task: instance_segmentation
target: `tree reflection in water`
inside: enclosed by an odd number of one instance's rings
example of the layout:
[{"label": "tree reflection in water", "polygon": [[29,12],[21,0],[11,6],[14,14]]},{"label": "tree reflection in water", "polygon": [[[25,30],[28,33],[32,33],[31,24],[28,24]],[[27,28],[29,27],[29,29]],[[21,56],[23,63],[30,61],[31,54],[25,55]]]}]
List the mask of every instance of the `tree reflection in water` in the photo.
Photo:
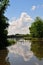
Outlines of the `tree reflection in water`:
[{"label": "tree reflection in water", "polygon": [[43,58],[43,41],[32,41],[31,48],[31,50],[36,57],[40,60],[42,60]]},{"label": "tree reflection in water", "polygon": [[6,57],[8,53],[8,50],[6,49],[2,50],[0,50],[0,65],[10,65],[9,62],[6,61]]}]

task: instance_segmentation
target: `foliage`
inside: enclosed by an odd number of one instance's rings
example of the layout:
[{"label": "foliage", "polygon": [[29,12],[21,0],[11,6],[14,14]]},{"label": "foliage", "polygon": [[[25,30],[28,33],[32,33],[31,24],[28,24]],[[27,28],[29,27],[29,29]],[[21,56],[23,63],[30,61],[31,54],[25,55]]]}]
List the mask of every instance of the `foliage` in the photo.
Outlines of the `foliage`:
[{"label": "foliage", "polygon": [[8,20],[7,16],[6,18],[4,14],[9,2],[9,0],[0,0],[0,48],[3,48],[7,46],[8,45],[7,36],[7,32],[8,34],[7,29],[8,25],[9,25],[7,21],[8,21]]},{"label": "foliage", "polygon": [[8,41],[10,44],[9,45],[15,44],[16,42],[16,40],[12,39],[10,40],[9,38]]},{"label": "foliage", "polygon": [[30,34],[33,39],[33,37],[36,38],[43,38],[43,21],[40,17],[36,17],[35,21],[34,21],[29,29],[30,29]]}]

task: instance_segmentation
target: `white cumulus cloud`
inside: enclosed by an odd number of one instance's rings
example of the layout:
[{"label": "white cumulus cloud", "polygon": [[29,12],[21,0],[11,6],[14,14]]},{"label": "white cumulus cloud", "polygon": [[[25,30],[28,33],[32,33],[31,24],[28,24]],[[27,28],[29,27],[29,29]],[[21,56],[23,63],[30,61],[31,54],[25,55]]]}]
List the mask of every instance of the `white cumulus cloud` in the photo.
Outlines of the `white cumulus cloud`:
[{"label": "white cumulus cloud", "polygon": [[19,33],[20,34],[28,34],[29,32],[29,27],[31,23],[32,19],[33,20],[26,12],[22,12],[24,13],[21,13],[20,17],[17,19],[14,18],[10,23],[10,25],[8,29],[8,34],[10,35]]},{"label": "white cumulus cloud", "polygon": [[43,4],[39,5],[36,5],[38,6],[34,5],[32,6],[31,9],[33,11],[40,8],[43,8]]},{"label": "white cumulus cloud", "polygon": [[34,11],[36,8],[36,6],[34,4],[31,9]]}]

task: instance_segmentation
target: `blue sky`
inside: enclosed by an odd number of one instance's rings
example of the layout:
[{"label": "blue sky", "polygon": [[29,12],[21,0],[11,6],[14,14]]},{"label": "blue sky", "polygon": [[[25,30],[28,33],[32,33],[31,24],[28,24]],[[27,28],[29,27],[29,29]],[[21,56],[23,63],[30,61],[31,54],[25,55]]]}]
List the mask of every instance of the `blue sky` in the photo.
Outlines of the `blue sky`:
[{"label": "blue sky", "polygon": [[34,19],[36,19],[34,18],[38,16],[42,18],[43,18],[43,0],[10,0],[9,4],[11,5],[9,6],[8,7],[5,14],[7,16],[9,20],[10,24],[8,31],[9,34],[15,34],[19,33],[24,34],[26,33],[27,35],[29,32],[29,27]]},{"label": "blue sky", "polygon": [[[43,0],[10,0],[9,4],[11,5],[7,8],[7,10],[5,14],[9,19],[13,17],[14,17],[18,18],[22,12],[27,12],[28,14],[29,15],[34,18],[37,16],[43,17],[43,7],[40,5],[43,5]],[[34,11],[30,9],[33,7],[31,6],[36,6],[36,9]],[[39,8],[38,9],[38,7],[39,7]]]}]

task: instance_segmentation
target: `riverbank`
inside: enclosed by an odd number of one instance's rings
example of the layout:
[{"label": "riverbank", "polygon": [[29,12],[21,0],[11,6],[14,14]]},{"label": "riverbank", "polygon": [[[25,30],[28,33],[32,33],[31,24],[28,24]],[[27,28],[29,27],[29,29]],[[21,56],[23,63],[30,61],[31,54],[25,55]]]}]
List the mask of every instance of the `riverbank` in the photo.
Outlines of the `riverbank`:
[{"label": "riverbank", "polygon": [[29,40],[36,41],[43,41],[43,38],[34,38],[28,37],[24,37],[25,40]]},{"label": "riverbank", "polygon": [[16,40],[10,39],[12,40],[8,40],[10,46],[11,45],[16,43]]}]

